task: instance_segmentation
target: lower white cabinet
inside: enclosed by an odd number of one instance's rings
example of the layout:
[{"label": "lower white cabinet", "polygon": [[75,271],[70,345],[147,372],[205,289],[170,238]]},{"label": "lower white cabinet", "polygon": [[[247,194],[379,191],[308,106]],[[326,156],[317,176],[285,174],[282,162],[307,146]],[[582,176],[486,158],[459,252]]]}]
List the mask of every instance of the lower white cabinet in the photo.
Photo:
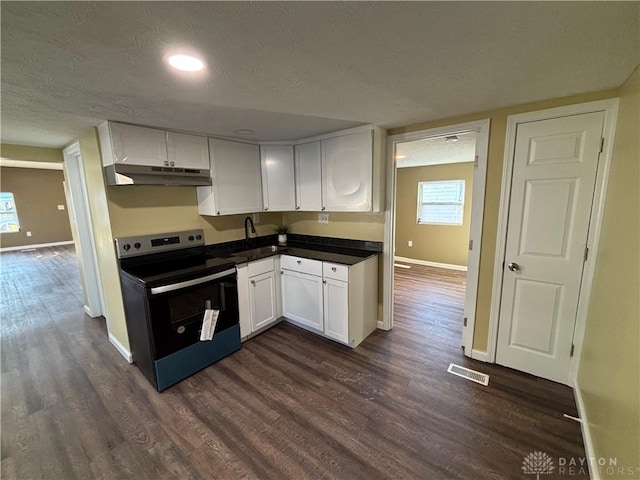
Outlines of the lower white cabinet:
[{"label": "lower white cabinet", "polygon": [[276,293],[276,273],[273,271],[254,276],[249,279],[249,300],[251,312],[252,333],[269,325],[277,320]]},{"label": "lower white cabinet", "polygon": [[246,339],[252,334],[269,326],[276,323],[282,315],[280,281],[280,257],[269,257],[265,259],[243,264],[237,266],[238,299],[240,331],[241,339]]},{"label": "lower white cabinet", "polygon": [[285,318],[292,320],[296,323],[322,333],[324,329],[323,304],[323,290],[322,277],[315,275],[286,269],[282,269],[281,282],[282,280],[283,310],[283,314]]},{"label": "lower white cabinet", "polygon": [[330,338],[345,344],[349,344],[349,284],[346,282],[326,278],[323,280],[324,318],[324,334]]}]

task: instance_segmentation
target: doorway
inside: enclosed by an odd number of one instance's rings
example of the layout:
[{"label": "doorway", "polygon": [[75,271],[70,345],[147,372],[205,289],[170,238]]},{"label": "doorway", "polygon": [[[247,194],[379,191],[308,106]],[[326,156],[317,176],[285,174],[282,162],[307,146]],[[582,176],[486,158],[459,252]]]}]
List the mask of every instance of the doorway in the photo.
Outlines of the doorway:
[{"label": "doorway", "polygon": [[[388,158],[393,159],[389,163],[387,174],[387,208],[385,216],[384,269],[384,290],[383,329],[393,328],[394,306],[395,262],[397,256],[400,264],[413,268],[434,267],[459,267],[458,270],[464,270],[461,265],[456,265],[454,261],[407,265],[406,257],[398,253],[413,248],[414,242],[410,248],[408,242],[415,239],[404,238],[404,233],[397,229],[398,218],[406,216],[406,207],[400,216],[398,196],[399,192],[399,169],[410,168],[402,165],[411,161],[412,153],[422,146],[429,145],[433,148],[443,148],[455,150],[455,142],[468,143],[473,152],[473,157],[469,159],[473,169],[471,184],[470,207],[467,213],[470,223],[464,239],[468,253],[466,281],[464,287],[464,305],[457,320],[460,326],[461,337],[460,342],[467,356],[473,357],[472,347],[479,266],[479,258],[484,201],[489,125],[489,119],[479,121],[391,136],[388,140]],[[420,185],[416,181],[415,203],[410,208],[409,217],[415,215],[413,222],[417,226],[440,223],[444,220],[455,223],[464,218],[464,206],[453,197],[460,199],[464,187],[457,177],[449,183],[430,183],[426,180]],[[449,205],[427,211],[426,205],[439,203],[431,201],[435,190],[445,188],[448,192],[451,202],[441,202]],[[446,272],[443,268],[430,272],[422,272],[434,278]],[[399,273],[399,279],[406,283],[406,275]],[[450,156],[450,164],[461,163]],[[400,185],[403,198],[406,187]],[[406,243],[399,249],[398,240]],[[425,219],[420,215],[432,215]],[[446,245],[442,250],[447,253]],[[458,284],[461,279],[454,279]],[[433,216],[440,215],[440,219]]]},{"label": "doorway", "polygon": [[75,143],[63,150],[66,181],[65,190],[71,223],[76,243],[76,249],[85,298],[84,310],[90,316],[95,318],[104,314],[104,303],[97,255],[89,206],[88,195],[84,170],[79,144]]}]

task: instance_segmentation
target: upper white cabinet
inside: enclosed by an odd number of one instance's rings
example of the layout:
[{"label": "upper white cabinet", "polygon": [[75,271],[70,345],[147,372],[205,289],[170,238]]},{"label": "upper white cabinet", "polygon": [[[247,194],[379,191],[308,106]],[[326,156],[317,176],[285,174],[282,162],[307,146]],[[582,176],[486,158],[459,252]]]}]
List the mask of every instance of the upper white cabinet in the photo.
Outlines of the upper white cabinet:
[{"label": "upper white cabinet", "polygon": [[321,141],[316,141],[295,146],[295,179],[296,201],[295,210],[304,211],[318,211],[322,210],[322,168],[321,145]]},{"label": "upper white cabinet", "polygon": [[105,166],[113,164],[124,163],[132,165],[153,166],[168,166],[169,162],[167,152],[166,131],[162,130],[112,122],[106,122],[99,127],[100,140],[103,152],[103,162]]},{"label": "upper white cabinet", "polygon": [[295,186],[294,163],[294,151],[292,145],[273,146],[271,145],[264,145],[260,147],[262,179],[263,211],[292,211],[295,207]]},{"label": "upper white cabinet", "polygon": [[170,166],[191,169],[206,170],[210,170],[209,154],[207,137],[171,132],[166,132],[167,138],[167,153]]},{"label": "upper white cabinet", "polygon": [[212,182],[211,187],[197,187],[199,214],[206,215],[243,214],[257,212],[262,210],[261,172],[259,146],[252,144],[210,138],[209,142]]},{"label": "upper white cabinet", "polygon": [[323,205],[327,211],[372,211],[373,151],[373,130],[368,130],[327,139],[322,141],[322,171]]}]

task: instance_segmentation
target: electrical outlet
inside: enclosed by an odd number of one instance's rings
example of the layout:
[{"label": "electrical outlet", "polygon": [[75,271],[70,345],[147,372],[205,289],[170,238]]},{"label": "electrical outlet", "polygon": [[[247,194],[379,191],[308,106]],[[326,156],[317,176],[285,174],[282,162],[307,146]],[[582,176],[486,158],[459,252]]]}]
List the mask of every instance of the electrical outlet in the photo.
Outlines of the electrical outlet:
[{"label": "electrical outlet", "polygon": [[260,214],[258,213],[254,213],[253,216],[253,220],[254,224],[256,224],[260,223]]},{"label": "electrical outlet", "polygon": [[318,223],[323,224],[328,224],[329,222],[329,214],[318,214]]},{"label": "electrical outlet", "polygon": [[65,205],[57,205],[57,209],[60,210],[65,210]]},{"label": "electrical outlet", "polygon": [[412,247],[413,245],[413,244],[412,240],[409,240],[408,243],[408,247]]},{"label": "electrical outlet", "polygon": [[27,231],[26,234],[27,237],[31,237],[32,236],[32,232],[31,231]]}]

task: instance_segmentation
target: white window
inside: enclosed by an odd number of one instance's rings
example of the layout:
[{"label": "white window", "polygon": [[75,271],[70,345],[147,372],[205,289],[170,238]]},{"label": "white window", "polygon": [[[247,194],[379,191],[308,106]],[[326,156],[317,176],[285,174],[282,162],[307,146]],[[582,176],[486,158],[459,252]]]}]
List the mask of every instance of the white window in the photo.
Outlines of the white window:
[{"label": "white window", "polygon": [[465,180],[448,180],[446,181],[431,181],[418,183],[417,224],[463,225],[463,218],[465,187]]},{"label": "white window", "polygon": [[0,233],[20,232],[20,227],[13,193],[7,192],[0,192]]}]

